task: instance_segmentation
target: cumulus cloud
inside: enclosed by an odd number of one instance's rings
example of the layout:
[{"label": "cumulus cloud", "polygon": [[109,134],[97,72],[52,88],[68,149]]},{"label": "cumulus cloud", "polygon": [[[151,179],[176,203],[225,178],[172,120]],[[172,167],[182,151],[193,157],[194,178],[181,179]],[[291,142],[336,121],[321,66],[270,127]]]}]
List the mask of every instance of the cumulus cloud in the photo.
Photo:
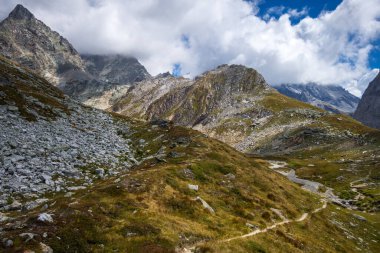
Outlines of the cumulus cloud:
[{"label": "cumulus cloud", "polygon": [[[229,0],[143,0],[55,0],[1,0],[0,14],[2,18],[18,3],[22,3],[34,13],[37,17],[69,39],[81,53],[120,53],[137,57],[153,75],[170,70],[175,66],[176,71],[193,76],[224,63],[244,64],[260,71],[270,84],[315,82],[323,84],[339,84],[358,95],[368,86],[359,80],[372,71],[368,67],[368,56],[373,47],[372,42],[380,37],[380,0],[344,0],[334,11],[321,13],[317,18],[307,17],[307,9],[297,10],[288,10],[280,7],[271,11],[278,13],[275,17],[268,16],[264,18],[257,16],[258,10],[257,1]],[[297,24],[291,24],[291,19],[303,17]]]}]

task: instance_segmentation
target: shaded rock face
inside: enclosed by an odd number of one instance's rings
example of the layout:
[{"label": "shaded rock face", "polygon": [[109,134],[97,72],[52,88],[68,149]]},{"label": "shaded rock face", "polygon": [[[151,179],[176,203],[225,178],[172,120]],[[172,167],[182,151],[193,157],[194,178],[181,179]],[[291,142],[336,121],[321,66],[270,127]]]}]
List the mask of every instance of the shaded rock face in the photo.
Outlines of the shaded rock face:
[{"label": "shaded rock face", "polygon": [[136,82],[144,80],[151,77],[143,65],[140,64],[136,58],[132,57],[128,57],[120,55],[82,55],[82,59],[85,61],[86,69],[89,73],[99,80],[111,83],[123,84]]},{"label": "shaded rock face", "polygon": [[370,83],[368,87],[365,91],[354,114],[354,118],[366,125],[375,128],[380,129],[380,74],[378,74],[376,78]]},{"label": "shaded rock face", "polygon": [[0,23],[0,52],[6,57],[10,58],[18,63],[35,71],[49,81],[56,85],[60,84],[60,76],[67,71],[77,71],[84,70],[84,64],[79,54],[70,43],[56,32],[52,30],[42,22],[34,17],[34,15],[21,5],[17,5],[7,18]]},{"label": "shaded rock face", "polygon": [[321,85],[313,83],[308,84],[283,84],[279,86],[274,86],[279,92],[285,95],[296,99],[300,101],[305,102],[326,110],[336,113],[353,113],[358,105],[360,99],[353,95],[343,88],[339,86],[329,85]]}]

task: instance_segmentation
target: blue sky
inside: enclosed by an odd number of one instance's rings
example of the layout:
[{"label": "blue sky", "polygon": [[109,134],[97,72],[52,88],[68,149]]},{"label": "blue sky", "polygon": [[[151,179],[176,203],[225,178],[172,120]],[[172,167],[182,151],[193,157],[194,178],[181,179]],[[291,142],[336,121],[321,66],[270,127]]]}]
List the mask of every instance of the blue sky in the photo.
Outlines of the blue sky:
[{"label": "blue sky", "polygon": [[[317,18],[321,13],[334,11],[337,7],[344,0],[247,0],[247,2],[251,2],[258,6],[259,10],[260,11],[256,14],[264,19],[267,14],[271,17],[277,18],[281,15],[291,10],[296,10],[300,12],[304,9],[307,13],[298,17],[291,17],[292,24],[296,24],[306,16],[309,16],[313,18]],[[373,42],[374,49],[373,47],[368,58],[368,68],[373,69],[380,68],[380,38]]]},{"label": "blue sky", "polygon": [[314,18],[318,16],[321,12],[326,11],[331,11],[335,10],[338,5],[343,1],[341,0],[260,0],[257,5],[260,9],[259,15],[263,16],[270,8],[283,6],[290,9],[294,9],[301,10],[305,8],[308,10],[308,15]]}]

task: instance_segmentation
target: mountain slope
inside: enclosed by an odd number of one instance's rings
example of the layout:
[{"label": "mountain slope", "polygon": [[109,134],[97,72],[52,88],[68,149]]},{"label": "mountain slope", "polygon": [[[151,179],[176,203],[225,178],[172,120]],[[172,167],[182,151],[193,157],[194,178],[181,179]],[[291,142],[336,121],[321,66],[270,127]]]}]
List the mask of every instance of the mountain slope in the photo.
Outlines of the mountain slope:
[{"label": "mountain slope", "polygon": [[354,114],[354,118],[371,127],[375,128],[380,129],[380,74],[378,74],[376,78],[371,82],[367,88],[364,93]]},{"label": "mountain slope", "polygon": [[17,5],[7,18],[0,23],[0,53],[4,56],[15,61],[39,74],[72,97],[82,102],[95,98],[122,84],[131,83],[151,78],[149,74],[143,66],[134,57],[126,57],[119,55],[86,55],[80,56],[74,48],[67,40],[51,29],[42,22],[35,18],[31,12],[21,5]]},{"label": "mountain slope", "polygon": [[[260,74],[252,69],[237,65],[222,65],[216,69],[205,73],[194,80],[169,78],[170,80],[159,78],[154,81],[149,80],[138,84],[136,89],[132,89],[124,96],[116,100],[111,109],[116,112],[149,120],[159,118],[165,118],[183,126],[192,127],[229,144],[244,152],[256,152],[265,151],[265,146],[270,147],[266,151],[278,152],[286,152],[295,148],[300,149],[311,143],[301,145],[302,141],[291,143],[291,135],[298,134],[308,128],[326,128],[325,124],[331,125],[329,119],[335,117],[336,121],[343,120],[342,125],[349,118],[343,117],[339,119],[330,113],[309,105],[281,95],[268,85]],[[329,129],[330,133],[321,129],[310,135],[312,140],[322,135],[330,136],[330,142],[358,137],[349,137],[341,133],[341,129]],[[152,89],[159,91],[156,96]],[[133,108],[140,108],[137,113]],[[177,82],[174,86],[169,84]],[[141,102],[144,106],[140,107]]]},{"label": "mountain slope", "polygon": [[[154,80],[149,80],[139,83],[124,96],[119,97],[110,109],[123,114],[148,120],[163,119],[171,120],[175,124],[193,128],[222,141],[245,153],[263,156],[275,156],[292,164],[298,175],[308,178],[313,174],[313,180],[326,184],[334,189],[336,194],[346,198],[358,208],[364,210],[378,210],[377,202],[379,198],[368,191],[378,192],[380,188],[376,186],[378,171],[371,171],[370,166],[380,161],[380,135],[379,131],[366,127],[346,115],[337,115],[282,95],[267,85],[261,75],[254,70],[241,66],[231,66],[223,65],[198,77],[194,80],[170,77],[158,77]],[[352,181],[366,178],[369,173],[368,184],[360,190],[350,186]],[[354,191],[362,192],[362,198],[354,200],[350,198],[357,195]]]},{"label": "mountain slope", "polygon": [[[253,247],[250,239],[238,244],[221,242],[221,240],[247,233],[252,229],[268,227],[282,221],[283,217],[294,220],[321,207],[318,196],[303,190],[277,173],[269,169],[266,161],[249,157],[216,140],[207,137],[197,131],[174,126],[164,121],[145,123],[85,107],[66,97],[43,79],[0,56],[0,93],[1,127],[8,132],[0,136],[2,169],[0,219],[3,252],[53,250],[57,252],[102,252],[106,251],[137,252],[176,252],[188,247],[196,247],[200,250],[211,250],[219,247],[244,252],[246,248]],[[317,243],[320,237],[307,228],[290,234],[281,228],[272,231],[284,235],[276,240],[279,248],[285,248],[284,252],[299,252],[299,244],[288,244],[290,236],[303,245],[303,249],[318,253],[321,247],[331,251],[338,245],[348,252],[357,245],[356,241],[346,240],[341,226],[319,221],[319,211],[308,220],[327,233],[332,226],[335,232],[328,235],[334,239]],[[253,239],[264,249],[273,247],[261,239]],[[339,214],[334,220],[344,219],[356,220],[351,215]],[[372,232],[375,228],[367,224],[366,228]],[[298,228],[289,223],[288,228]],[[308,233],[308,238],[303,238],[303,233]],[[322,215],[331,215],[330,210]],[[270,239],[274,234],[267,234]]]},{"label": "mountain slope", "polygon": [[320,85],[313,83],[308,84],[283,84],[279,86],[274,86],[279,92],[285,95],[296,99],[300,101],[305,102],[326,110],[336,113],[353,113],[358,105],[360,99],[350,93],[346,90],[339,86],[329,85]]},{"label": "mountain slope", "polygon": [[0,23],[0,52],[5,56],[37,72],[51,82],[57,85],[60,81],[60,75],[70,70],[84,70],[84,64],[79,54],[67,40],[52,30],[42,22],[35,18],[34,15],[21,5],[17,5],[7,18]]},{"label": "mountain slope", "polygon": [[[39,198],[48,192],[61,192],[79,183],[86,186],[91,185],[95,175],[91,175],[91,171],[83,168],[87,166],[101,166],[108,163],[108,171],[103,171],[103,175],[112,175],[122,168],[129,168],[135,161],[128,143],[117,134],[118,131],[128,131],[127,126],[114,124],[111,116],[100,111],[84,107],[67,97],[59,90],[45,80],[5,59],[0,56],[0,106],[1,118],[0,127],[5,130],[0,137],[1,149],[0,148],[1,177],[0,188],[1,192],[0,207],[4,210],[11,208],[8,204],[9,199],[22,197],[23,201]],[[118,158],[122,155],[126,156],[122,160]]]}]

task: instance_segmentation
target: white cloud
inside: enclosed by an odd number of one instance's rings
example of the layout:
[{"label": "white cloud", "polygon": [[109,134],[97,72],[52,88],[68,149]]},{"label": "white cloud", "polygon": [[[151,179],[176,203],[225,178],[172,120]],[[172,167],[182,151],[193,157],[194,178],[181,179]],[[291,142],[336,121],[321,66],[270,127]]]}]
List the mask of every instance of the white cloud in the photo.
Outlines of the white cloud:
[{"label": "white cloud", "polygon": [[361,97],[362,93],[364,92],[363,87],[366,88],[371,81],[375,79],[375,78],[379,73],[379,69],[374,69],[369,72],[364,74],[363,76],[356,80],[352,80],[347,82],[345,86],[346,86],[346,89],[350,91],[353,94],[359,97]]},{"label": "white cloud", "polygon": [[[265,20],[255,15],[258,11],[255,4],[240,0],[143,0],[55,0],[0,0],[0,17],[4,17],[17,3],[22,3],[34,13],[37,17],[69,39],[80,52],[93,53],[121,53],[136,56],[152,74],[171,70],[173,65],[179,63],[184,73],[189,73],[193,76],[224,63],[239,63],[258,69],[270,83],[275,84],[287,82],[294,83],[316,82],[324,84],[340,84],[358,95],[366,88],[366,84],[358,81],[364,75],[370,72],[367,65],[368,55],[373,46],[371,42],[380,36],[380,0],[344,0],[335,11],[323,13],[317,18],[304,17],[297,25],[291,25],[290,18],[305,15],[307,10],[288,10],[277,19]],[[182,40],[186,36],[186,43]]]}]

